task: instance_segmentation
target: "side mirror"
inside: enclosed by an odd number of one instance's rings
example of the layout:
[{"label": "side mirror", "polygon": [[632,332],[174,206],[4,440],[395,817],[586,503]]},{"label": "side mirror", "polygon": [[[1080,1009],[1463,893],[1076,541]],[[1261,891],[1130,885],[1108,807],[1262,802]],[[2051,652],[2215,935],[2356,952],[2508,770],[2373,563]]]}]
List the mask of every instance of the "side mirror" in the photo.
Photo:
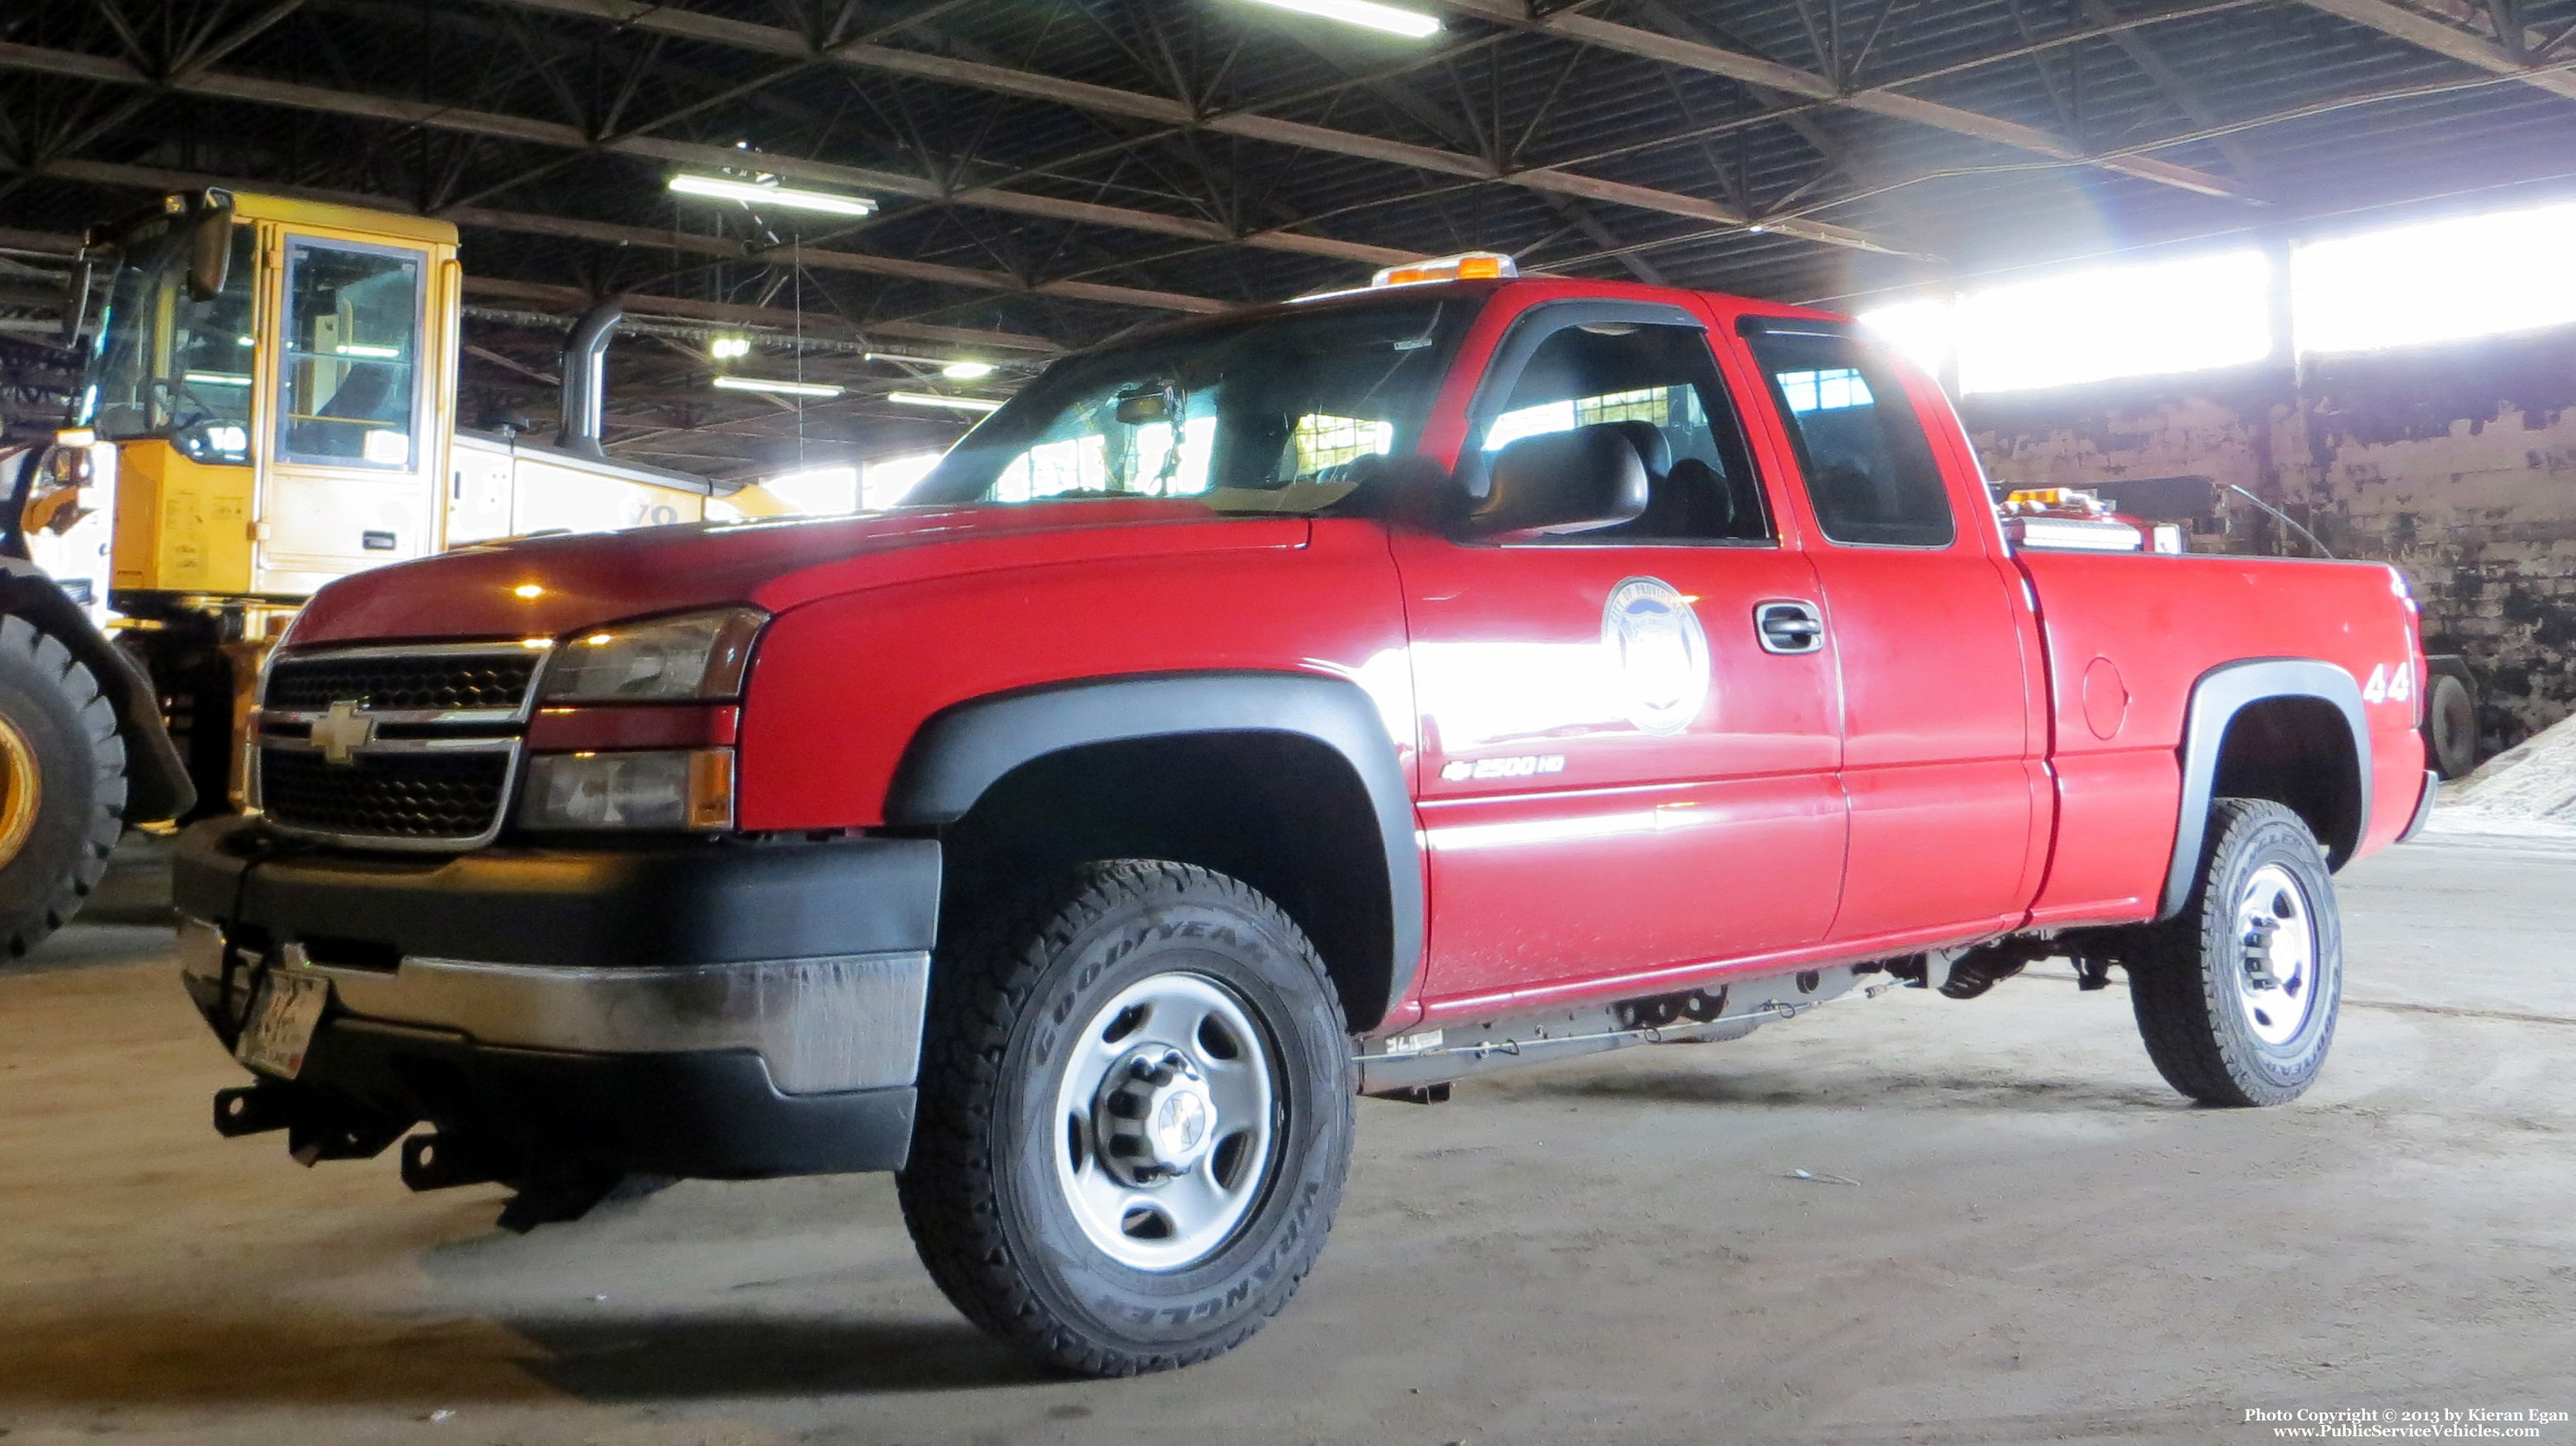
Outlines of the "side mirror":
[{"label": "side mirror", "polygon": [[1579,533],[1618,525],[1638,518],[1648,505],[1648,474],[1635,446],[1615,422],[1522,438],[1502,448],[1491,463],[1487,495],[1471,501],[1464,521],[1468,534],[1480,538],[1502,538]]},{"label": "side mirror", "polygon": [[66,346],[76,346],[86,325],[94,282],[94,263],[86,244],[78,254],[65,280],[65,300],[62,313],[62,325],[59,339]]},{"label": "side mirror", "polygon": [[210,301],[223,291],[227,280],[232,247],[233,210],[228,200],[202,209],[191,223],[187,240],[185,284],[188,295],[197,302]]}]

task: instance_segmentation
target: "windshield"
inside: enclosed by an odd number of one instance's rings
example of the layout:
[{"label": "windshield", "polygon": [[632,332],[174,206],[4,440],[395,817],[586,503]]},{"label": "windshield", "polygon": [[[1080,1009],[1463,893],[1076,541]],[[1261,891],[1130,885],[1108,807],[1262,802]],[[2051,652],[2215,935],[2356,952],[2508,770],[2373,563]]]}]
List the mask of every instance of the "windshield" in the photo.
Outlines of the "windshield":
[{"label": "windshield", "polygon": [[908,503],[1018,503],[1061,499],[1149,496],[1190,498],[1226,512],[1315,512],[1355,491],[1354,462],[1412,448],[1439,375],[1474,306],[1453,298],[1291,313],[1190,330],[1061,362],[966,437],[904,501]]},{"label": "windshield", "polygon": [[110,440],[160,435],[205,422],[246,427],[251,409],[254,354],[252,329],[253,247],[251,226],[232,226],[231,255],[223,289],[209,301],[194,301],[186,291],[187,227],[160,222],[139,231],[124,247],[87,369],[79,420]]}]

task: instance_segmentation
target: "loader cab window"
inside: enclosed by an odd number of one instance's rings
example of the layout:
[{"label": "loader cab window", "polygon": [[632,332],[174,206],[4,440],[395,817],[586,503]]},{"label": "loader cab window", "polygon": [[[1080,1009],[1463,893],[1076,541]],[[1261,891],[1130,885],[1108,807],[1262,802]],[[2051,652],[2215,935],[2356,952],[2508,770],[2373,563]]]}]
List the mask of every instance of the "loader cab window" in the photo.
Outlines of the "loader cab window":
[{"label": "loader cab window", "polygon": [[[1471,451],[1488,457],[1521,438],[1600,424],[1617,424],[1637,447],[1648,473],[1649,499],[1645,513],[1630,522],[1550,541],[1562,545],[1769,541],[1774,535],[1728,398],[1702,330],[1685,325],[1613,322],[1563,325],[1541,340],[1513,378],[1494,375],[1487,385],[1504,387],[1489,419],[1482,421]],[[1544,310],[1522,325],[1547,325]]]},{"label": "loader cab window", "polygon": [[426,257],[415,250],[296,240],[287,249],[284,374],[279,431],[280,452],[288,461],[406,470],[414,466],[418,366]]},{"label": "loader cab window", "polygon": [[1758,331],[1747,337],[1792,441],[1805,486],[1826,539],[1839,544],[1938,548],[1955,540],[1956,527],[1945,484],[1926,437],[1898,378],[1874,354],[1845,336]]},{"label": "loader cab window", "polygon": [[232,429],[246,441],[255,378],[252,312],[255,277],[253,227],[233,225],[230,259],[221,291],[201,301],[186,290],[188,239],[184,228],[158,219],[125,239],[84,382],[78,419],[112,441],[166,435],[188,428]]}]

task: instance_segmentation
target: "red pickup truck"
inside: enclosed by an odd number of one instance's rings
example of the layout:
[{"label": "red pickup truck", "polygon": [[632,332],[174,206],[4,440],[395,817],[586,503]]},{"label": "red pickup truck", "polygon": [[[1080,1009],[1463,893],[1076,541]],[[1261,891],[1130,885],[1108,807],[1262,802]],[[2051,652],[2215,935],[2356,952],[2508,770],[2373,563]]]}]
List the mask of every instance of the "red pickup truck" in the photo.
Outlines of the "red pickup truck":
[{"label": "red pickup truck", "polygon": [[2431,799],[2417,727],[2424,661],[2404,580],[2383,566],[2092,550],[2123,527],[2001,519],[1940,390],[1818,312],[1718,295],[1503,274],[1314,297],[1140,336],[1061,361],[973,431],[894,512],[515,541],[355,575],[320,592],[269,664],[256,722],[258,812],[191,829],[176,863],[188,989],[255,1081],[216,1098],[224,1134],[282,1130],[299,1161],[402,1152],[408,1184],[509,1183],[509,1226],[577,1216],[623,1179],[899,1169],[903,1213],[933,1277],[971,1318],[1065,1370],[1113,1375],[1189,1363],[1232,1348],[1281,1307],[1315,1259],[1339,1199],[1359,1092],[1431,1100],[1471,1072],[1644,1042],[1737,1035],[1854,989],[1915,983],[1971,996],[2036,957],[2071,957],[2088,986],[2122,966],[2151,1057],[2175,1088],[2214,1105],[2297,1097],[2327,1053],[2341,988],[2333,870],[2420,827]]}]

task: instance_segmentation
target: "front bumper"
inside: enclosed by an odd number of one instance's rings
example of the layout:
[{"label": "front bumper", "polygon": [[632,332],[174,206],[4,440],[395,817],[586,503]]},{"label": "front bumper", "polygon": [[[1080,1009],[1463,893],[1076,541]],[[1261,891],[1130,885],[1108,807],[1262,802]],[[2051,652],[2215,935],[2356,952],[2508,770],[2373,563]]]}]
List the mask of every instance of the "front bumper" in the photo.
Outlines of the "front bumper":
[{"label": "front bumper", "polygon": [[328,980],[332,1000],[290,1087],[267,1081],[294,1107],[353,1138],[386,1139],[419,1119],[515,1160],[719,1178],[898,1168],[906,1157],[938,889],[938,846],[918,839],[698,845],[642,850],[494,849],[443,860],[396,859],[291,844],[248,820],[217,820],[188,831],[174,863],[183,973],[192,999],[221,1039],[234,1041],[268,971],[296,971]]}]

